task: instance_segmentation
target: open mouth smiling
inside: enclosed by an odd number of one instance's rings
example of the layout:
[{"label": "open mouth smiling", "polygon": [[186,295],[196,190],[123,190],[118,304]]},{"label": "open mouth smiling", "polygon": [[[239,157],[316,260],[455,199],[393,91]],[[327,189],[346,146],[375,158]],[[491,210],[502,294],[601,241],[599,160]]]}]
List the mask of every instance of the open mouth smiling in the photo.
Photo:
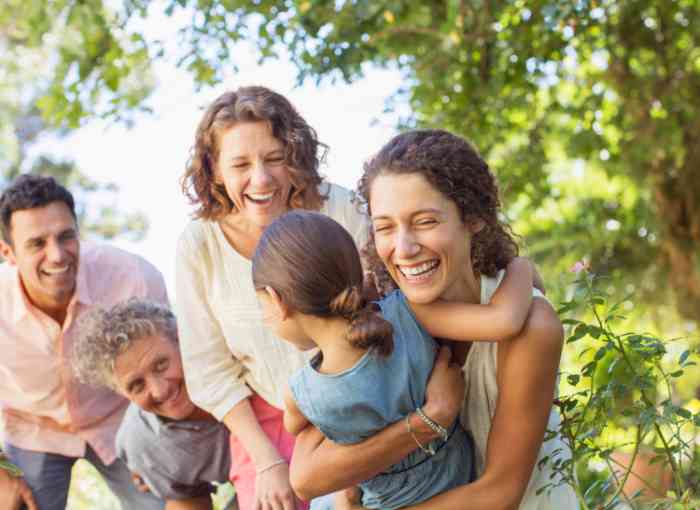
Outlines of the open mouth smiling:
[{"label": "open mouth smiling", "polygon": [[254,204],[263,205],[270,203],[275,196],[277,192],[275,191],[265,193],[247,193],[244,195],[247,200],[254,203]]},{"label": "open mouth smiling", "polygon": [[416,283],[426,280],[436,273],[440,263],[439,259],[434,259],[418,264],[409,266],[405,265],[395,265],[404,278],[410,282]]}]

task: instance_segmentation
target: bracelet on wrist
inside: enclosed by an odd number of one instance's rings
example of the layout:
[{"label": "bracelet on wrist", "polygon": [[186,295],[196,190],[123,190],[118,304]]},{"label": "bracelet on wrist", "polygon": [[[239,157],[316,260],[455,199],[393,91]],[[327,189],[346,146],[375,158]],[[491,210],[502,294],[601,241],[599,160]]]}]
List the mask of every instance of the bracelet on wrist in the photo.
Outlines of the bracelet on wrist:
[{"label": "bracelet on wrist", "polygon": [[411,426],[410,421],[410,413],[405,419],[406,426],[409,433],[417,445],[422,451],[428,455],[433,456],[436,452],[431,445],[424,445],[419,441],[414,432]]},{"label": "bracelet on wrist", "polygon": [[449,438],[449,433],[447,429],[433,420],[425,414],[421,407],[416,408],[416,413],[419,417],[427,426],[441,437],[446,442]]},{"label": "bracelet on wrist", "polygon": [[281,464],[285,464],[288,462],[284,459],[280,458],[271,463],[264,466],[263,467],[256,470],[256,474],[259,475]]}]

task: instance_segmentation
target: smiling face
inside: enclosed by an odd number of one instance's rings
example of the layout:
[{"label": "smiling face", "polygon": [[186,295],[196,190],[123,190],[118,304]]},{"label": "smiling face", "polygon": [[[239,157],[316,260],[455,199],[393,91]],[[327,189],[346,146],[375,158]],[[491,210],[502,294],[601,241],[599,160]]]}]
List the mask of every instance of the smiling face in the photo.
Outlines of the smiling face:
[{"label": "smiling face", "polygon": [[185,385],[183,370],[178,346],[160,333],[133,341],[128,350],[117,357],[114,368],[114,377],[118,391],[141,408],[145,410],[173,420],[181,420],[189,418],[197,412],[197,408],[191,401]]},{"label": "smiling face", "polygon": [[463,222],[456,204],[437,190],[419,173],[402,174],[380,173],[371,184],[370,195],[370,206],[376,249],[379,256],[392,278],[410,301],[418,304],[429,303],[439,298],[449,300],[461,300],[465,298],[465,290],[468,278],[474,278],[470,255],[472,228]]},{"label": "smiling face", "polygon": [[292,187],[290,173],[285,160],[285,149],[283,143],[273,136],[271,128],[267,122],[239,122],[219,134],[219,155],[216,165],[216,180],[224,186],[229,197],[234,204],[237,217],[249,224],[262,229],[289,209],[289,199]]},{"label": "smiling face", "polygon": [[77,224],[68,206],[63,201],[54,201],[42,207],[18,210],[11,214],[10,229],[11,244],[0,240],[0,247],[3,255],[10,264],[17,266],[24,289],[34,305],[48,313],[67,307],[75,290],[79,258],[79,241]]}]

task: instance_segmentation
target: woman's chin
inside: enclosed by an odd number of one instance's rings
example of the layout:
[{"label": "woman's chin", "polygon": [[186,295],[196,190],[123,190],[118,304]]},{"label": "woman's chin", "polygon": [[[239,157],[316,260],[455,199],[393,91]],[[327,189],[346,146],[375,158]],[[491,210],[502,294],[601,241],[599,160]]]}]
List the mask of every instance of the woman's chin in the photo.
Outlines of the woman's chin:
[{"label": "woman's chin", "polygon": [[440,298],[440,290],[433,287],[419,287],[411,285],[406,285],[404,281],[404,284],[398,286],[409,301],[416,304],[429,304]]}]

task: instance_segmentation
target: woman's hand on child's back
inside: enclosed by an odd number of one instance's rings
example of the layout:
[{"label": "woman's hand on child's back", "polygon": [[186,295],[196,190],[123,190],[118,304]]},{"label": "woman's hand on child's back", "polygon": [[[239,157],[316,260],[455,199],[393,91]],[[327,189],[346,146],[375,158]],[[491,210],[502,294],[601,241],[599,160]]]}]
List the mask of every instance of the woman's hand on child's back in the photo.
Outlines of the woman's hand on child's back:
[{"label": "woman's hand on child's back", "polygon": [[465,388],[465,380],[460,366],[451,362],[451,349],[444,345],[439,352],[426,388],[426,395],[423,410],[426,415],[444,427],[449,427],[458,416],[463,404]]}]

